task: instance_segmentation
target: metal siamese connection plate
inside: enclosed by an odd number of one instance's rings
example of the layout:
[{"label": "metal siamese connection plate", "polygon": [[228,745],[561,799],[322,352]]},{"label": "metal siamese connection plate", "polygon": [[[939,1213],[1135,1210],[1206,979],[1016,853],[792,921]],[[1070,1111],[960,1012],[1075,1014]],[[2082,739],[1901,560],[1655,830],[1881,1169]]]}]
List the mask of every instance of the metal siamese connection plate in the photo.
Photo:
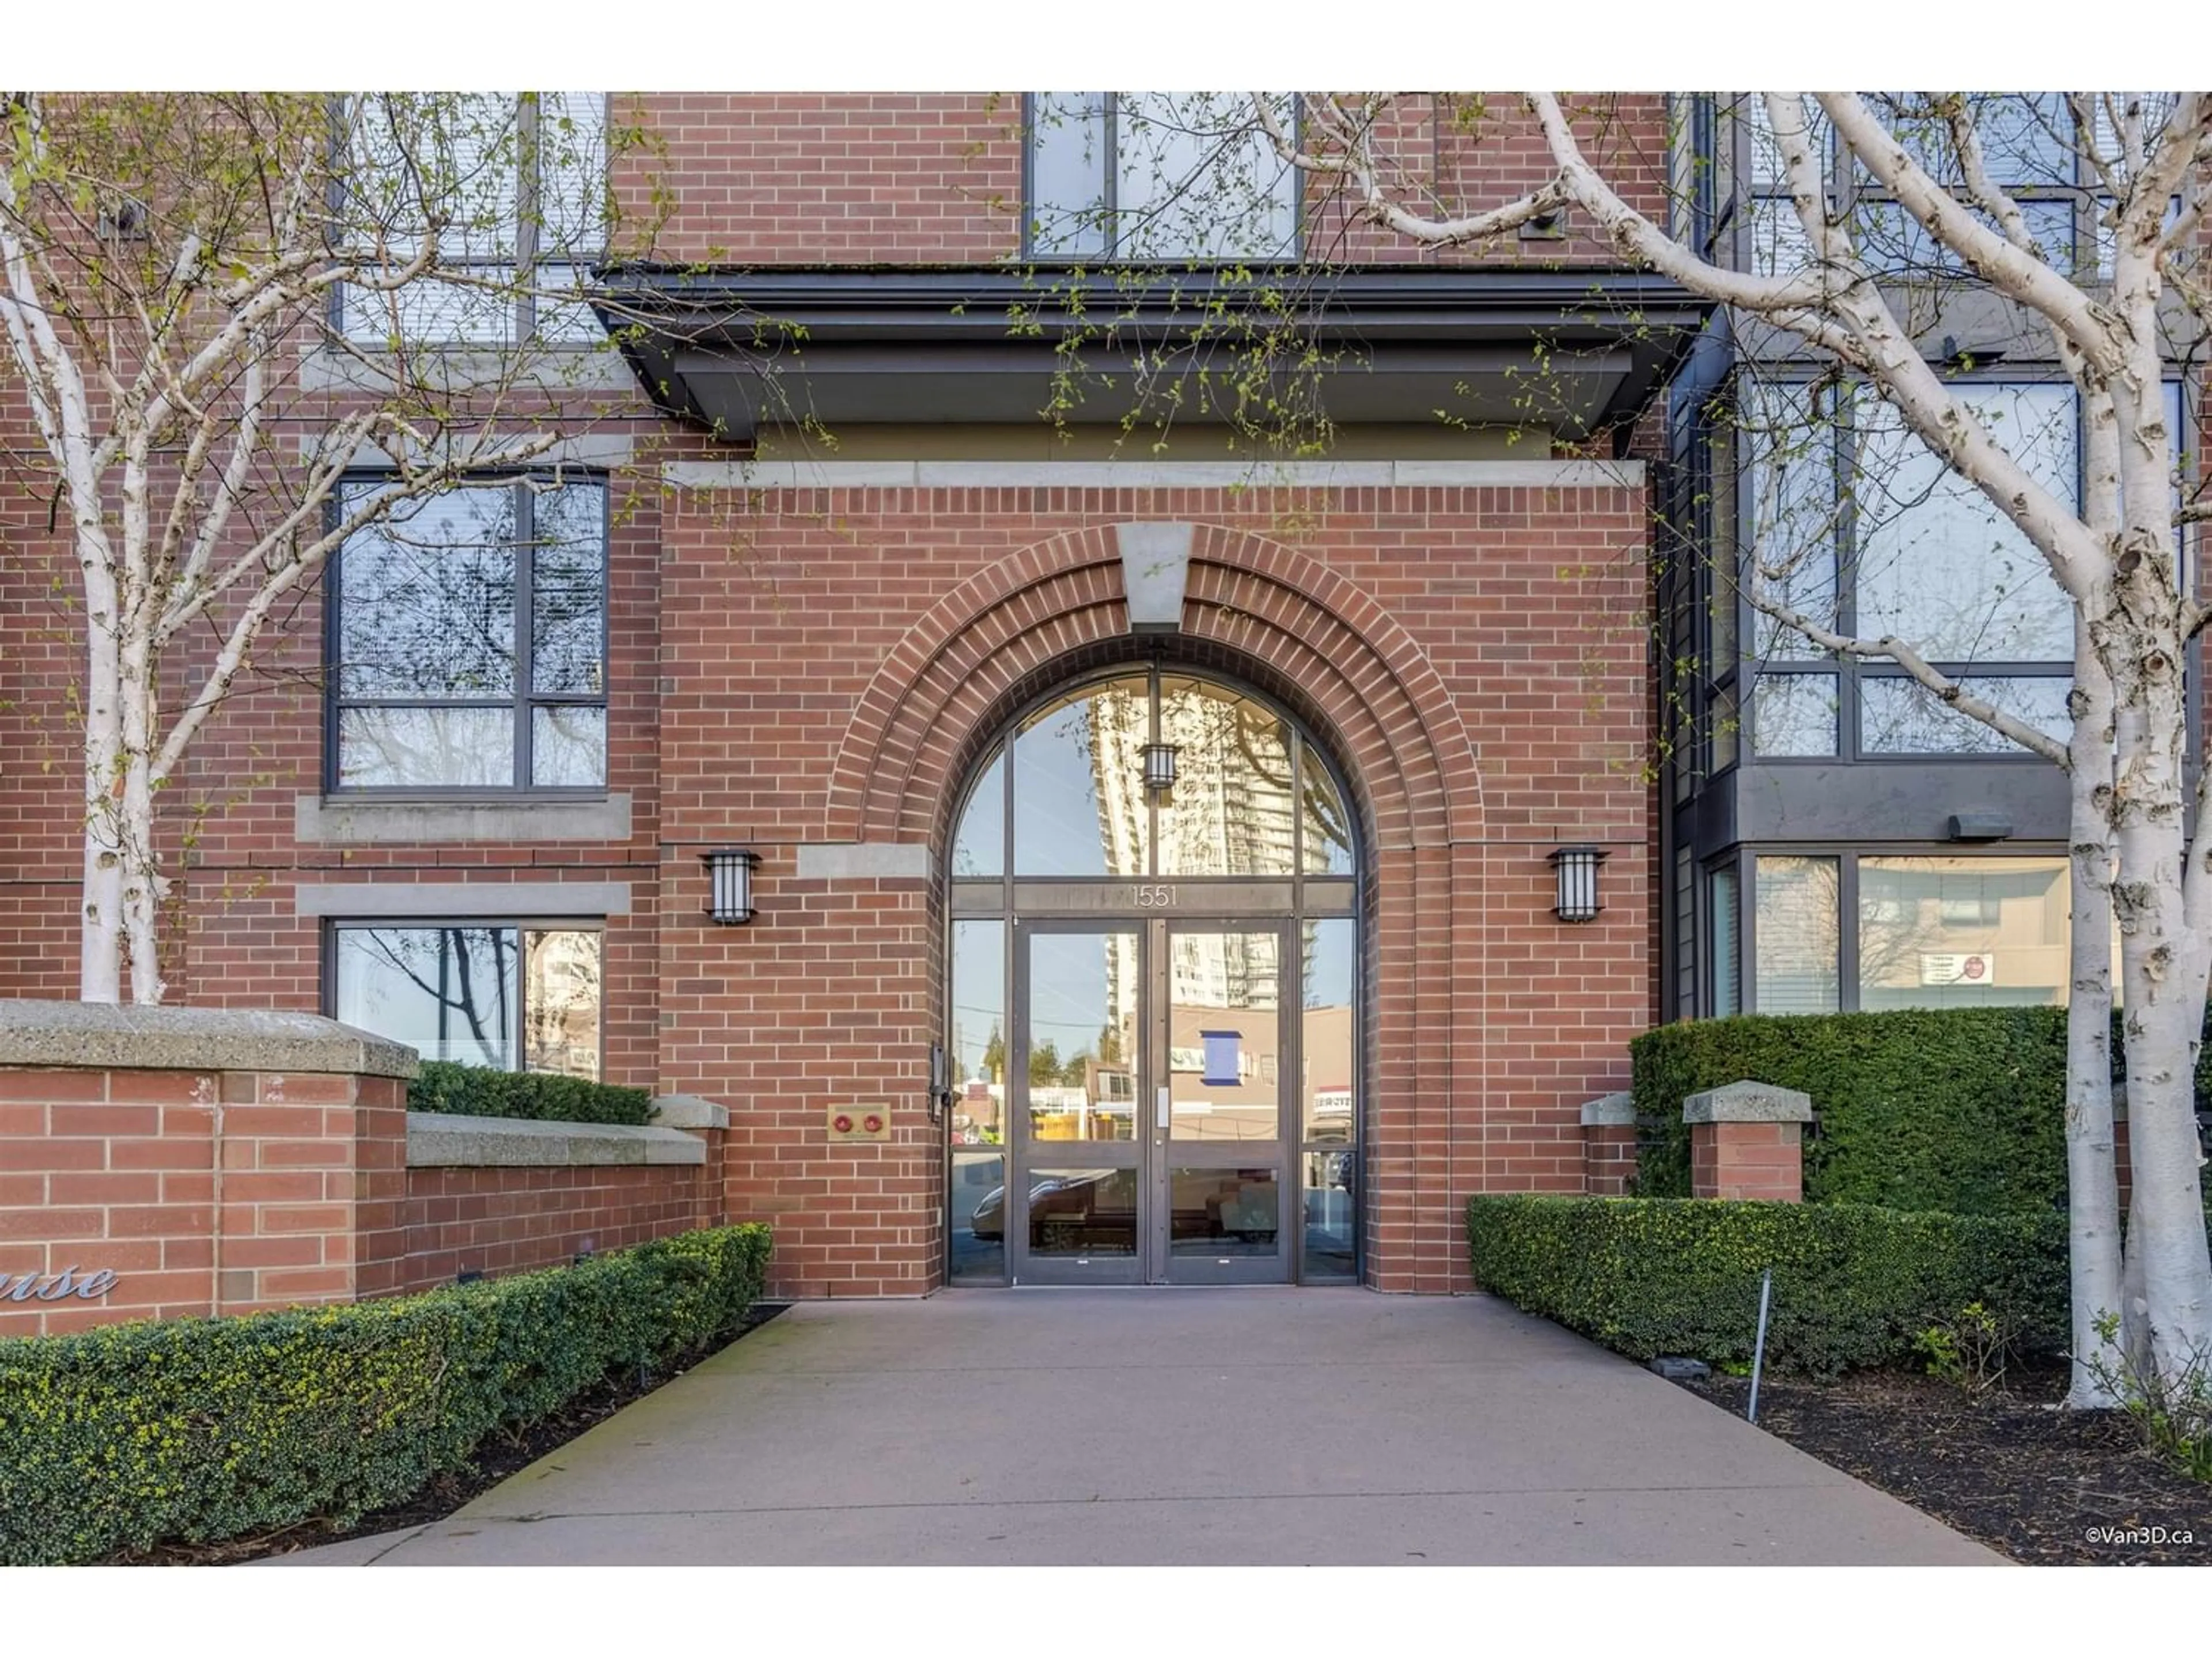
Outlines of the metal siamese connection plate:
[{"label": "metal siamese connection plate", "polygon": [[833,1142],[887,1141],[890,1137],[891,1111],[888,1103],[849,1103],[832,1105],[827,1109],[826,1121],[829,1139]]}]

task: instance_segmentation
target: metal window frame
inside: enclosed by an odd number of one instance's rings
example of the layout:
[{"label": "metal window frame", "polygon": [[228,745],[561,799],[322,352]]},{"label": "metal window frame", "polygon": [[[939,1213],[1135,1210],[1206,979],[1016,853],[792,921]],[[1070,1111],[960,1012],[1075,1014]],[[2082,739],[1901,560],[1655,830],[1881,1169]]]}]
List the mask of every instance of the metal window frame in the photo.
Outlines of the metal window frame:
[{"label": "metal window frame", "polygon": [[[348,697],[343,695],[341,648],[345,544],[331,552],[323,591],[322,670],[324,679],[323,792],[332,799],[443,801],[605,799],[611,781],[612,490],[609,477],[599,470],[534,467],[473,473],[456,489],[504,487],[518,497],[514,601],[515,672],[514,693],[498,698]],[[599,646],[602,690],[596,696],[536,693],[532,688],[536,490],[532,484],[597,488],[600,495],[599,548],[602,595]],[[341,785],[341,716],[347,708],[373,707],[440,709],[452,708],[505,708],[513,711],[512,781],[508,785]],[[595,708],[608,712],[607,776],[598,785],[541,786],[532,783],[532,712],[542,706]],[[333,531],[343,521],[347,488],[388,477],[371,469],[349,469],[339,479],[325,510],[325,524]]]},{"label": "metal window frame", "polygon": [[[2063,273],[2074,280],[2094,280],[2096,258],[2094,227],[2096,183],[2077,150],[2073,156],[2074,182],[2069,184],[1993,182],[2015,203],[2063,202],[2070,207],[2068,252],[2071,268]],[[1848,215],[1862,203],[1895,204],[1895,196],[1866,173],[1832,130],[1826,137],[1825,179],[1832,209]],[[1725,120],[1735,129],[1729,146],[1741,187],[1737,193],[1747,203],[1772,203],[1795,222],[1794,201],[1784,186],[1759,184],[1752,169],[1752,118],[1745,111],[1745,100],[1756,94],[1740,93],[1732,96]],[[1878,280],[1972,285],[1977,282],[1972,272],[1891,268],[1868,261],[1869,273]],[[1754,210],[1735,214],[1737,223],[1729,244],[1735,269],[1755,270],[1751,238],[1757,216]],[[1854,244],[1863,260],[1866,252],[1855,230]]]},{"label": "metal window frame", "polygon": [[[1219,256],[1200,259],[1195,253],[1135,257],[1120,252],[1119,161],[1119,107],[1121,92],[1103,89],[1101,250],[1094,253],[1066,253],[1038,250],[1036,234],[1039,216],[1036,198],[1037,92],[1022,94],[1022,130],[1020,258],[1033,264],[1072,267],[1106,264],[1165,269],[1304,264],[1306,258],[1306,180],[1304,169],[1291,164],[1285,168],[1291,180],[1290,203],[1296,251],[1286,258],[1255,259],[1240,256]],[[1294,143],[1303,142],[1303,96],[1293,92],[1290,126]]]},{"label": "metal window frame", "polygon": [[538,915],[527,917],[398,917],[351,920],[342,917],[325,918],[321,925],[318,951],[319,973],[319,1012],[336,1019],[339,1004],[337,978],[339,935],[344,932],[407,931],[512,931],[517,939],[517,983],[513,1050],[516,1064],[507,1069],[517,1074],[561,1076],[568,1073],[532,1072],[525,1063],[530,1001],[526,934],[551,932],[593,933],[599,935],[602,968],[598,1025],[598,1081],[606,1081],[607,996],[605,969],[608,922],[605,916],[568,917]]},{"label": "metal window frame", "polygon": [[[1310,739],[1302,720],[1267,692],[1214,671],[1168,662],[1155,654],[1075,675],[1028,699],[1001,724],[969,763],[948,818],[948,832],[935,877],[941,898],[941,959],[947,1006],[938,1041],[951,1046],[950,991],[956,927],[963,921],[998,921],[1002,927],[1000,1000],[1006,1021],[1006,1129],[1000,1145],[1007,1232],[1001,1254],[1001,1276],[963,1274],[962,1285],[1008,1284],[1018,1271],[1012,1235],[1017,1180],[1014,1036],[1027,996],[1019,981],[1024,927],[1077,932],[1123,926],[1140,930],[1139,957],[1153,950],[1151,921],[1256,931],[1276,929],[1295,947],[1305,921],[1347,920],[1352,926],[1352,1122],[1349,1143],[1309,1143],[1304,1135],[1304,972],[1285,949],[1279,975],[1297,996],[1280,1008],[1292,1077],[1284,1127],[1276,1141],[1288,1165],[1285,1192],[1292,1234],[1285,1252],[1290,1284],[1362,1284],[1368,1263],[1365,1136],[1371,1124],[1372,1075],[1368,997],[1375,979],[1370,964],[1372,865],[1354,794],[1324,747]],[[1227,690],[1273,712],[1291,733],[1292,758],[1291,908],[1286,915],[1215,912],[1070,915],[1021,904],[1017,890],[1012,744],[1021,730],[1037,713],[1095,687],[1142,673],[1147,680],[1152,732],[1157,738],[1164,678],[1187,678]],[[1350,1274],[1307,1274],[1304,1233],[1305,1159],[1314,1152],[1351,1155],[1353,1263]],[[1349,877],[1304,871],[1304,768],[1309,757],[1317,761],[1345,809],[1353,865]],[[958,830],[1000,759],[1001,870],[994,875],[956,878],[949,866]],[[1020,878],[1025,881],[1121,883],[1184,880],[1260,888],[1283,884],[1281,877],[1158,877],[1158,802],[1148,802],[1147,873],[1131,877]],[[1304,886],[1308,880],[1351,884],[1355,896],[1349,913],[1308,909]],[[947,1112],[943,1147],[945,1253],[939,1260],[946,1284],[953,1283],[950,1255],[951,1185],[957,1150],[951,1141]],[[958,908],[951,897],[955,881],[999,884],[1001,903],[991,913]],[[1139,1085],[1140,1116],[1150,1097]]]},{"label": "metal window frame", "polygon": [[[2086,161],[2076,148],[2068,156],[2074,179],[2066,185],[2032,179],[2023,183],[1993,175],[1992,184],[2014,204],[2060,203],[2069,207],[2068,264],[2060,272],[2072,280],[2094,280],[2095,257],[2094,230],[2094,182]],[[1862,202],[1897,206],[1896,197],[1853,161],[1831,135],[1835,152],[1831,163],[1843,191],[1839,204],[1847,213]],[[1971,270],[1912,269],[1895,270],[1868,264],[1875,278],[1979,286]],[[1992,94],[2007,97],[2036,96],[2019,90]],[[1910,225],[1918,225],[1907,210],[1897,207]]]},{"label": "metal window frame", "polygon": [[[1834,859],[1838,864],[1837,1012],[1860,1012],[1860,863],[1865,860],[1920,859],[1981,860],[2001,862],[2035,860],[2066,861],[2069,854],[2063,842],[2025,842],[1993,844],[1918,841],[1871,846],[1863,842],[1746,843],[1713,861],[1709,869],[1734,868],[1738,875],[1740,1013],[1759,1013],[1757,976],[1757,864],[1761,858]],[[1717,951],[1717,938],[1708,920],[1708,956]]]},{"label": "metal window frame", "polygon": [[[1744,968],[1745,896],[1742,858],[1740,853],[1697,864],[1698,893],[1698,927],[1706,943],[1698,952],[1701,1012],[1709,1010],[1711,1017],[1731,1017],[1750,1012]],[[1718,879],[1724,876],[1734,883],[1738,948],[1735,972],[1734,1006],[1723,1014],[1720,1007],[1721,974],[1724,959],[1721,950],[1716,896]]]},{"label": "metal window frame", "polygon": [[[514,258],[464,258],[444,262],[452,270],[513,268],[517,289],[509,321],[510,333],[497,338],[458,334],[408,338],[409,347],[460,350],[520,346],[537,341],[539,324],[538,297],[532,279],[538,259],[538,229],[543,216],[543,173],[538,141],[543,90],[514,93],[517,132],[515,253]],[[344,96],[333,100],[331,150],[335,165],[326,201],[334,224],[342,224],[344,204],[341,156],[346,139]],[[346,283],[332,283],[326,297],[323,321],[331,335],[359,349],[374,349],[375,346],[346,332]],[[613,131],[613,93],[596,94],[600,102],[603,133]],[[612,146],[610,137],[602,168],[611,168]]]},{"label": "metal window frame", "polygon": [[[1765,656],[1751,649],[1766,619],[1749,599],[1744,564],[1755,529],[1753,471],[1740,429],[1736,431],[1736,541],[1729,556],[1737,573],[1737,626],[1741,653],[1742,757],[1761,766],[1804,764],[1924,764],[1930,757],[1973,763],[2041,763],[2029,752],[1869,751],[1863,742],[1862,681],[1904,677],[1897,665],[1838,656]],[[1838,736],[1835,751],[1820,755],[1769,755],[1758,752],[1754,706],[1757,679],[1768,673],[1832,677],[1838,684]],[[1838,632],[1855,635],[1858,626],[1858,515],[1851,484],[1858,467],[1858,398],[1869,395],[1857,381],[1838,387],[1838,404],[1828,423],[1834,438],[1832,486],[1837,515],[1834,541],[1836,614]],[[2071,659],[1931,659],[1931,666],[1952,678],[2070,678],[2074,670]],[[1955,386],[2072,386],[2058,366],[2035,364],[2003,373],[1996,369],[1946,378]],[[1761,364],[1764,379],[1777,387],[1810,384],[1822,378],[1818,363]],[[2180,390],[2183,417],[2177,436],[2177,459],[2185,471],[2194,465],[2196,443],[2188,426],[2187,381],[2166,381]],[[2075,440],[2075,498],[2085,489],[2086,435],[2078,391],[2073,399]],[[1736,408],[1734,386],[1730,386],[1729,408]],[[1709,568],[1704,578],[1709,591],[1713,576]]]}]

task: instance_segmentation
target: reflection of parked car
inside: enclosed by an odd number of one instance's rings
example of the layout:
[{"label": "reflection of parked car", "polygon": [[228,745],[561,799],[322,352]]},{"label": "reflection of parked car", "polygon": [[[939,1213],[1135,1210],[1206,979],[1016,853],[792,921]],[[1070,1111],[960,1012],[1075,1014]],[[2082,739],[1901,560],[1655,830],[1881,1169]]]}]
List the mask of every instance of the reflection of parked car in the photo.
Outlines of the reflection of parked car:
[{"label": "reflection of parked car", "polygon": [[[1030,1224],[1034,1231],[1041,1223],[1055,1219],[1082,1221],[1101,1208],[1102,1189],[1125,1172],[1114,1170],[1100,1170],[1036,1177],[1030,1187],[1029,1200]],[[1006,1234],[1004,1183],[987,1193],[977,1204],[971,1216],[970,1229],[978,1240],[1002,1240]]]}]

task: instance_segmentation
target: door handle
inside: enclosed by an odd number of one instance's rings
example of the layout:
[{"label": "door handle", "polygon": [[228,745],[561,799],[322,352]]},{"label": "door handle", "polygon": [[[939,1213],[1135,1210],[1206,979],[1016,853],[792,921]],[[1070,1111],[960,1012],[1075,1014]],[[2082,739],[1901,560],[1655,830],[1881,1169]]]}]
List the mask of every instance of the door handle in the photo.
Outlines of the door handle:
[{"label": "door handle", "polygon": [[1169,1133],[1171,1116],[1171,1092],[1170,1087],[1162,1086],[1157,1091],[1156,1132],[1158,1137],[1164,1139]]}]

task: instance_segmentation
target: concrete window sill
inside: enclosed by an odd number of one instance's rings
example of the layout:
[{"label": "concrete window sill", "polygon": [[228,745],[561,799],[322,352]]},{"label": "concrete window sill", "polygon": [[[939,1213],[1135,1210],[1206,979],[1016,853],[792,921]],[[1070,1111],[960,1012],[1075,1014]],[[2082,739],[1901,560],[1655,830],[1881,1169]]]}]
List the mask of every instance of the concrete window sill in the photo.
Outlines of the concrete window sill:
[{"label": "concrete window sill", "polygon": [[598,798],[562,797],[497,800],[404,799],[303,794],[295,798],[295,840],[302,844],[355,845],[538,842],[626,842],[632,835],[631,796],[624,792]]}]

